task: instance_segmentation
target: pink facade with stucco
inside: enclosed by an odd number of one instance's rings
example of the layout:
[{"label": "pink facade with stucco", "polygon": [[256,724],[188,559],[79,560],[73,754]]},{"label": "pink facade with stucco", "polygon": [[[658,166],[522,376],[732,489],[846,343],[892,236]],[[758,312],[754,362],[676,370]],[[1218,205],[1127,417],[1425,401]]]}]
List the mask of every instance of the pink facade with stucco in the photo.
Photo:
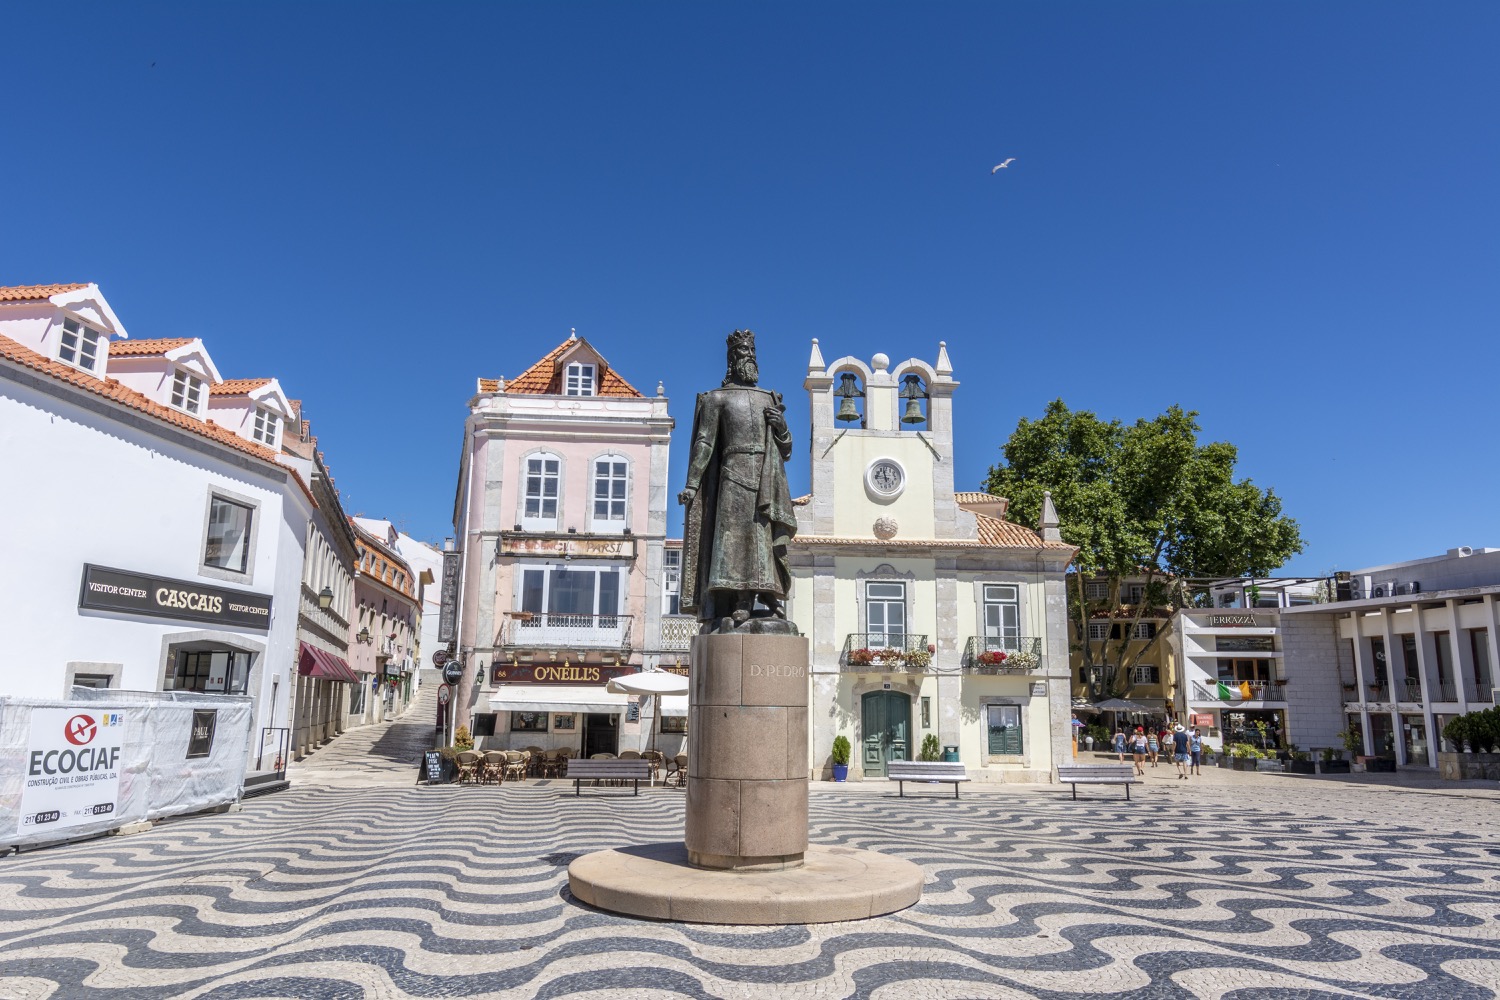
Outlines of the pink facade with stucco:
[{"label": "pink facade with stucco", "polygon": [[645,396],[618,375],[587,341],[571,338],[513,380],[480,380],[470,407],[455,512],[456,537],[462,556],[457,645],[467,671],[458,695],[459,720],[472,726],[481,746],[602,747],[625,748],[640,740],[639,707],[603,691],[608,678],[654,665],[659,648],[670,434],[673,425],[664,395]]}]

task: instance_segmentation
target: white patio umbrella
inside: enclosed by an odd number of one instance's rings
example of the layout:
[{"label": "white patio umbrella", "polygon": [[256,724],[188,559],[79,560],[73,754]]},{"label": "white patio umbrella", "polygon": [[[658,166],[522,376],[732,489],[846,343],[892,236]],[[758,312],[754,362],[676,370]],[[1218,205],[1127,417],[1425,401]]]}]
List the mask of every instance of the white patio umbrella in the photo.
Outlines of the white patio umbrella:
[{"label": "white patio umbrella", "polygon": [[648,671],[629,674],[609,680],[607,690],[614,693],[648,695],[656,698],[651,735],[651,742],[654,749],[662,713],[662,696],[687,695],[690,683],[687,677],[664,671]]}]

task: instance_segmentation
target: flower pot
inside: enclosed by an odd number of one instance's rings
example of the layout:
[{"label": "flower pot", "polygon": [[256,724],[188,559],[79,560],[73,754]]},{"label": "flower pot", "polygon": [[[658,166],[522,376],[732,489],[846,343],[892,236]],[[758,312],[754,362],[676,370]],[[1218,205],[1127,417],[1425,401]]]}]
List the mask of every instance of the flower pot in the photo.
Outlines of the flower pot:
[{"label": "flower pot", "polygon": [[1309,760],[1293,760],[1286,761],[1285,770],[1290,773],[1303,774],[1316,774],[1316,762]]},{"label": "flower pot", "polygon": [[1319,766],[1322,774],[1346,774],[1350,773],[1350,762],[1346,760],[1326,760],[1321,762]]},{"label": "flower pot", "polygon": [[846,764],[832,764],[833,776],[834,782],[846,782],[849,766]]}]

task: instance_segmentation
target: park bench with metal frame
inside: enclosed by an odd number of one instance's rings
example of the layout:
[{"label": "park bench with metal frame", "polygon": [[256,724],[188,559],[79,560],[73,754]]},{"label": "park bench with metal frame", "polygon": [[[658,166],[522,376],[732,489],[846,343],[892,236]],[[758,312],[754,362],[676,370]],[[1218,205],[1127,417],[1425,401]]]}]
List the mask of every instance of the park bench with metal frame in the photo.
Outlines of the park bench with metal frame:
[{"label": "park bench with metal frame", "polygon": [[886,762],[887,778],[898,782],[898,795],[904,798],[904,783],[908,781],[950,783],[954,785],[954,799],[959,798],[959,783],[970,781],[964,764],[956,762],[916,761],[892,761]]},{"label": "park bench with metal frame", "polygon": [[1130,763],[1098,763],[1096,764],[1061,764],[1057,767],[1059,782],[1072,784],[1072,800],[1077,798],[1077,785],[1082,784],[1116,784],[1125,786],[1127,802],[1130,798],[1130,785],[1139,782],[1134,773],[1134,765]]},{"label": "park bench with metal frame", "polygon": [[638,795],[639,780],[651,780],[651,765],[646,759],[578,759],[568,762],[567,778],[575,780],[575,795],[581,795],[581,781],[585,779],[621,780],[634,782],[634,794]]}]

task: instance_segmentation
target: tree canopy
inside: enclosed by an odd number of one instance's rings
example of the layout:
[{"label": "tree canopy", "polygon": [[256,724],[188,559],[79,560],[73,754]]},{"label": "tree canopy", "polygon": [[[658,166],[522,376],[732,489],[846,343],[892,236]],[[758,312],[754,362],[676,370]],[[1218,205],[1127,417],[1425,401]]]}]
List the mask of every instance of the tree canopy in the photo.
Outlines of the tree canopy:
[{"label": "tree canopy", "polygon": [[[1080,549],[1074,564],[1080,574],[1110,580],[1110,599],[1093,607],[1084,600],[1082,584],[1070,589],[1070,615],[1080,627],[1085,663],[1096,662],[1083,621],[1090,617],[1122,618],[1118,583],[1125,578],[1144,578],[1150,598],[1134,613],[1137,621],[1151,603],[1178,603],[1160,581],[1199,577],[1266,576],[1304,548],[1297,522],[1282,513],[1281,499],[1272,490],[1233,476],[1238,450],[1227,442],[1199,443],[1197,414],[1174,405],[1158,416],[1127,425],[1118,420],[1106,422],[1087,410],[1071,411],[1060,398],[1050,403],[1041,419],[1022,418],[1002,449],[1004,462],[991,468],[985,489],[1010,499],[1009,511],[1020,523],[1037,523],[1045,491],[1051,491],[1064,540]],[[1123,667],[1131,632],[1126,630],[1116,657],[1104,656],[1099,661]]]}]

